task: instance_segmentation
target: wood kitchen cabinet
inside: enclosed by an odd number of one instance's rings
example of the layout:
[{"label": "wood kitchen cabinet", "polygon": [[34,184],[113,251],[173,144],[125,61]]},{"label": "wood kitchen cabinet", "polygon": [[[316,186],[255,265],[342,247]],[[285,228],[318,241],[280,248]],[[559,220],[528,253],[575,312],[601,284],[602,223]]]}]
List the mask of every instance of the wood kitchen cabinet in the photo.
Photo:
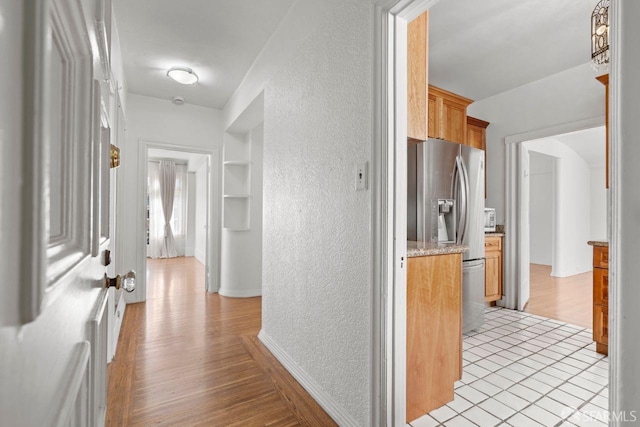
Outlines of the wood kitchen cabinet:
[{"label": "wood kitchen cabinet", "polygon": [[485,236],[485,302],[493,302],[502,298],[502,279],[503,263],[502,242],[503,238],[500,236]]},{"label": "wood kitchen cabinet", "polygon": [[[483,120],[468,116],[467,117],[467,134],[466,145],[486,151],[486,129],[490,123]],[[486,158],[485,154],[485,166],[484,170],[485,178],[485,199],[487,195],[486,173],[487,175]]]},{"label": "wood kitchen cabinet", "polygon": [[408,24],[407,32],[408,56],[407,60],[408,72],[408,106],[407,115],[408,119],[407,134],[408,138],[419,141],[423,141],[427,139],[427,90],[428,68],[428,13],[426,12]]},{"label": "wood kitchen cabinet", "polygon": [[467,140],[467,107],[474,101],[451,92],[429,85],[428,94],[428,136],[431,138],[437,138],[459,143],[464,145]]},{"label": "wood kitchen cabinet", "polygon": [[609,188],[609,131],[608,127],[609,123],[609,74],[605,74],[595,78],[599,81],[605,86],[605,118],[606,140],[606,154],[605,152],[606,160],[606,172],[605,182],[606,188]]},{"label": "wood kitchen cabinet", "polygon": [[486,151],[486,129],[490,123],[467,115],[467,134],[466,145]]},{"label": "wood kitchen cabinet", "polygon": [[606,355],[608,354],[608,260],[608,246],[593,246],[593,338],[596,343],[596,351]]},{"label": "wood kitchen cabinet", "polygon": [[408,258],[407,269],[407,365],[406,388],[407,392],[406,421],[410,422],[433,410],[442,406],[454,399],[454,383],[462,377],[462,302],[461,298],[462,264],[462,254],[453,254],[413,257]]}]

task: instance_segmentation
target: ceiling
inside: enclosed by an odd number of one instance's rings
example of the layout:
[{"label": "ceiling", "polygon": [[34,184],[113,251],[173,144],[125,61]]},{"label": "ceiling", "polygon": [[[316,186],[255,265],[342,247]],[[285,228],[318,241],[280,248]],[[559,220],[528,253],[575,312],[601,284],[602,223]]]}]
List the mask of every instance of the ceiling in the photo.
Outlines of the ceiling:
[{"label": "ceiling", "polygon": [[580,155],[590,167],[604,167],[606,163],[605,156],[606,131],[604,126],[555,136],[552,138],[563,143]]},{"label": "ceiling", "polygon": [[[575,152],[585,161],[590,168],[604,168],[606,163],[605,156],[606,132],[604,125],[599,127],[572,132],[538,140],[539,141],[551,140],[554,143],[562,143]],[[531,173],[551,172],[545,168],[550,168],[548,160],[555,157],[540,152],[534,151],[536,141],[531,141],[529,147],[529,154],[532,162]]]},{"label": "ceiling", "polygon": [[590,16],[598,0],[526,1],[502,0],[440,0],[429,12],[429,83],[477,101],[580,65],[590,61]]},{"label": "ceiling", "polygon": [[[295,0],[252,1],[248,0],[113,0],[122,46],[124,66],[129,92],[166,99],[181,95],[187,103],[221,109],[233,94],[270,37],[288,12]],[[527,1],[501,0],[441,0],[430,9],[429,28],[429,82],[435,85],[477,101],[580,65],[590,61],[590,16],[597,0]],[[200,82],[192,86],[181,85],[166,77],[166,71],[175,64],[192,67],[200,77]]]},{"label": "ceiling", "polygon": [[[221,109],[240,84],[253,62],[288,11],[295,0],[250,1],[246,0],[114,0],[114,7],[122,49],[124,66],[129,92],[166,99],[181,96],[185,98],[185,102],[202,106]],[[193,86],[180,85],[166,76],[167,69],[176,65],[192,67],[201,80]]]}]

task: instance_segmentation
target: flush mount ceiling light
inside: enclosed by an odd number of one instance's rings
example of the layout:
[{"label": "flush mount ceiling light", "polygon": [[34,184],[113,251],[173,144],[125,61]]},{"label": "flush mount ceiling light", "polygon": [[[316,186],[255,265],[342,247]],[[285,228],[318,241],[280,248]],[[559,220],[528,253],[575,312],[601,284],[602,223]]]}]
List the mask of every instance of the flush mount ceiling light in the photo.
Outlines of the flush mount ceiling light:
[{"label": "flush mount ceiling light", "polygon": [[184,66],[174,66],[167,72],[167,76],[177,82],[182,84],[189,85],[195,84],[199,80],[197,75],[191,68]]},{"label": "flush mount ceiling light", "polygon": [[593,11],[591,19],[591,35],[592,39],[591,43],[592,61],[592,67],[598,71],[601,69],[607,70],[609,61],[609,18],[608,13],[610,4],[610,0],[600,0]]}]

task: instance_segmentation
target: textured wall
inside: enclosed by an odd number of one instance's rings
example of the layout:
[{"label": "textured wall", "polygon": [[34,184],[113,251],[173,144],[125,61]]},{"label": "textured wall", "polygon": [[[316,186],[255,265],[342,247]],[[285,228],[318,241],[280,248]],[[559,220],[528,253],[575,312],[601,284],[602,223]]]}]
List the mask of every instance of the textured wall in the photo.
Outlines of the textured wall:
[{"label": "textured wall", "polygon": [[355,192],[355,169],[357,163],[370,160],[372,121],[372,8],[369,0],[349,0],[341,2],[339,10],[320,23],[319,27],[265,87],[264,158],[263,291],[263,330],[347,413],[360,425],[368,425],[369,410],[370,338],[370,191]]}]

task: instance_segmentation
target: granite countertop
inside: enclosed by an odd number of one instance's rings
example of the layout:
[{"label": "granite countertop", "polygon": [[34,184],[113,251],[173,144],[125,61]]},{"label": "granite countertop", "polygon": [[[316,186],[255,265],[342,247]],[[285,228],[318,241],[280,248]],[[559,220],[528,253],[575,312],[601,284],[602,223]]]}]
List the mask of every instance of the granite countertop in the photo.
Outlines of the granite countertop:
[{"label": "granite countertop", "polygon": [[485,236],[494,237],[504,237],[505,235],[505,233],[501,232],[485,232]]},{"label": "granite countertop", "polygon": [[587,241],[588,245],[602,247],[608,247],[609,245],[609,243],[607,241],[603,240],[593,240],[591,241]]},{"label": "granite countertop", "polygon": [[407,241],[407,258],[416,257],[438,255],[454,254],[466,252],[468,250],[468,246],[464,245],[459,245],[452,243],[437,243],[417,241]]}]

